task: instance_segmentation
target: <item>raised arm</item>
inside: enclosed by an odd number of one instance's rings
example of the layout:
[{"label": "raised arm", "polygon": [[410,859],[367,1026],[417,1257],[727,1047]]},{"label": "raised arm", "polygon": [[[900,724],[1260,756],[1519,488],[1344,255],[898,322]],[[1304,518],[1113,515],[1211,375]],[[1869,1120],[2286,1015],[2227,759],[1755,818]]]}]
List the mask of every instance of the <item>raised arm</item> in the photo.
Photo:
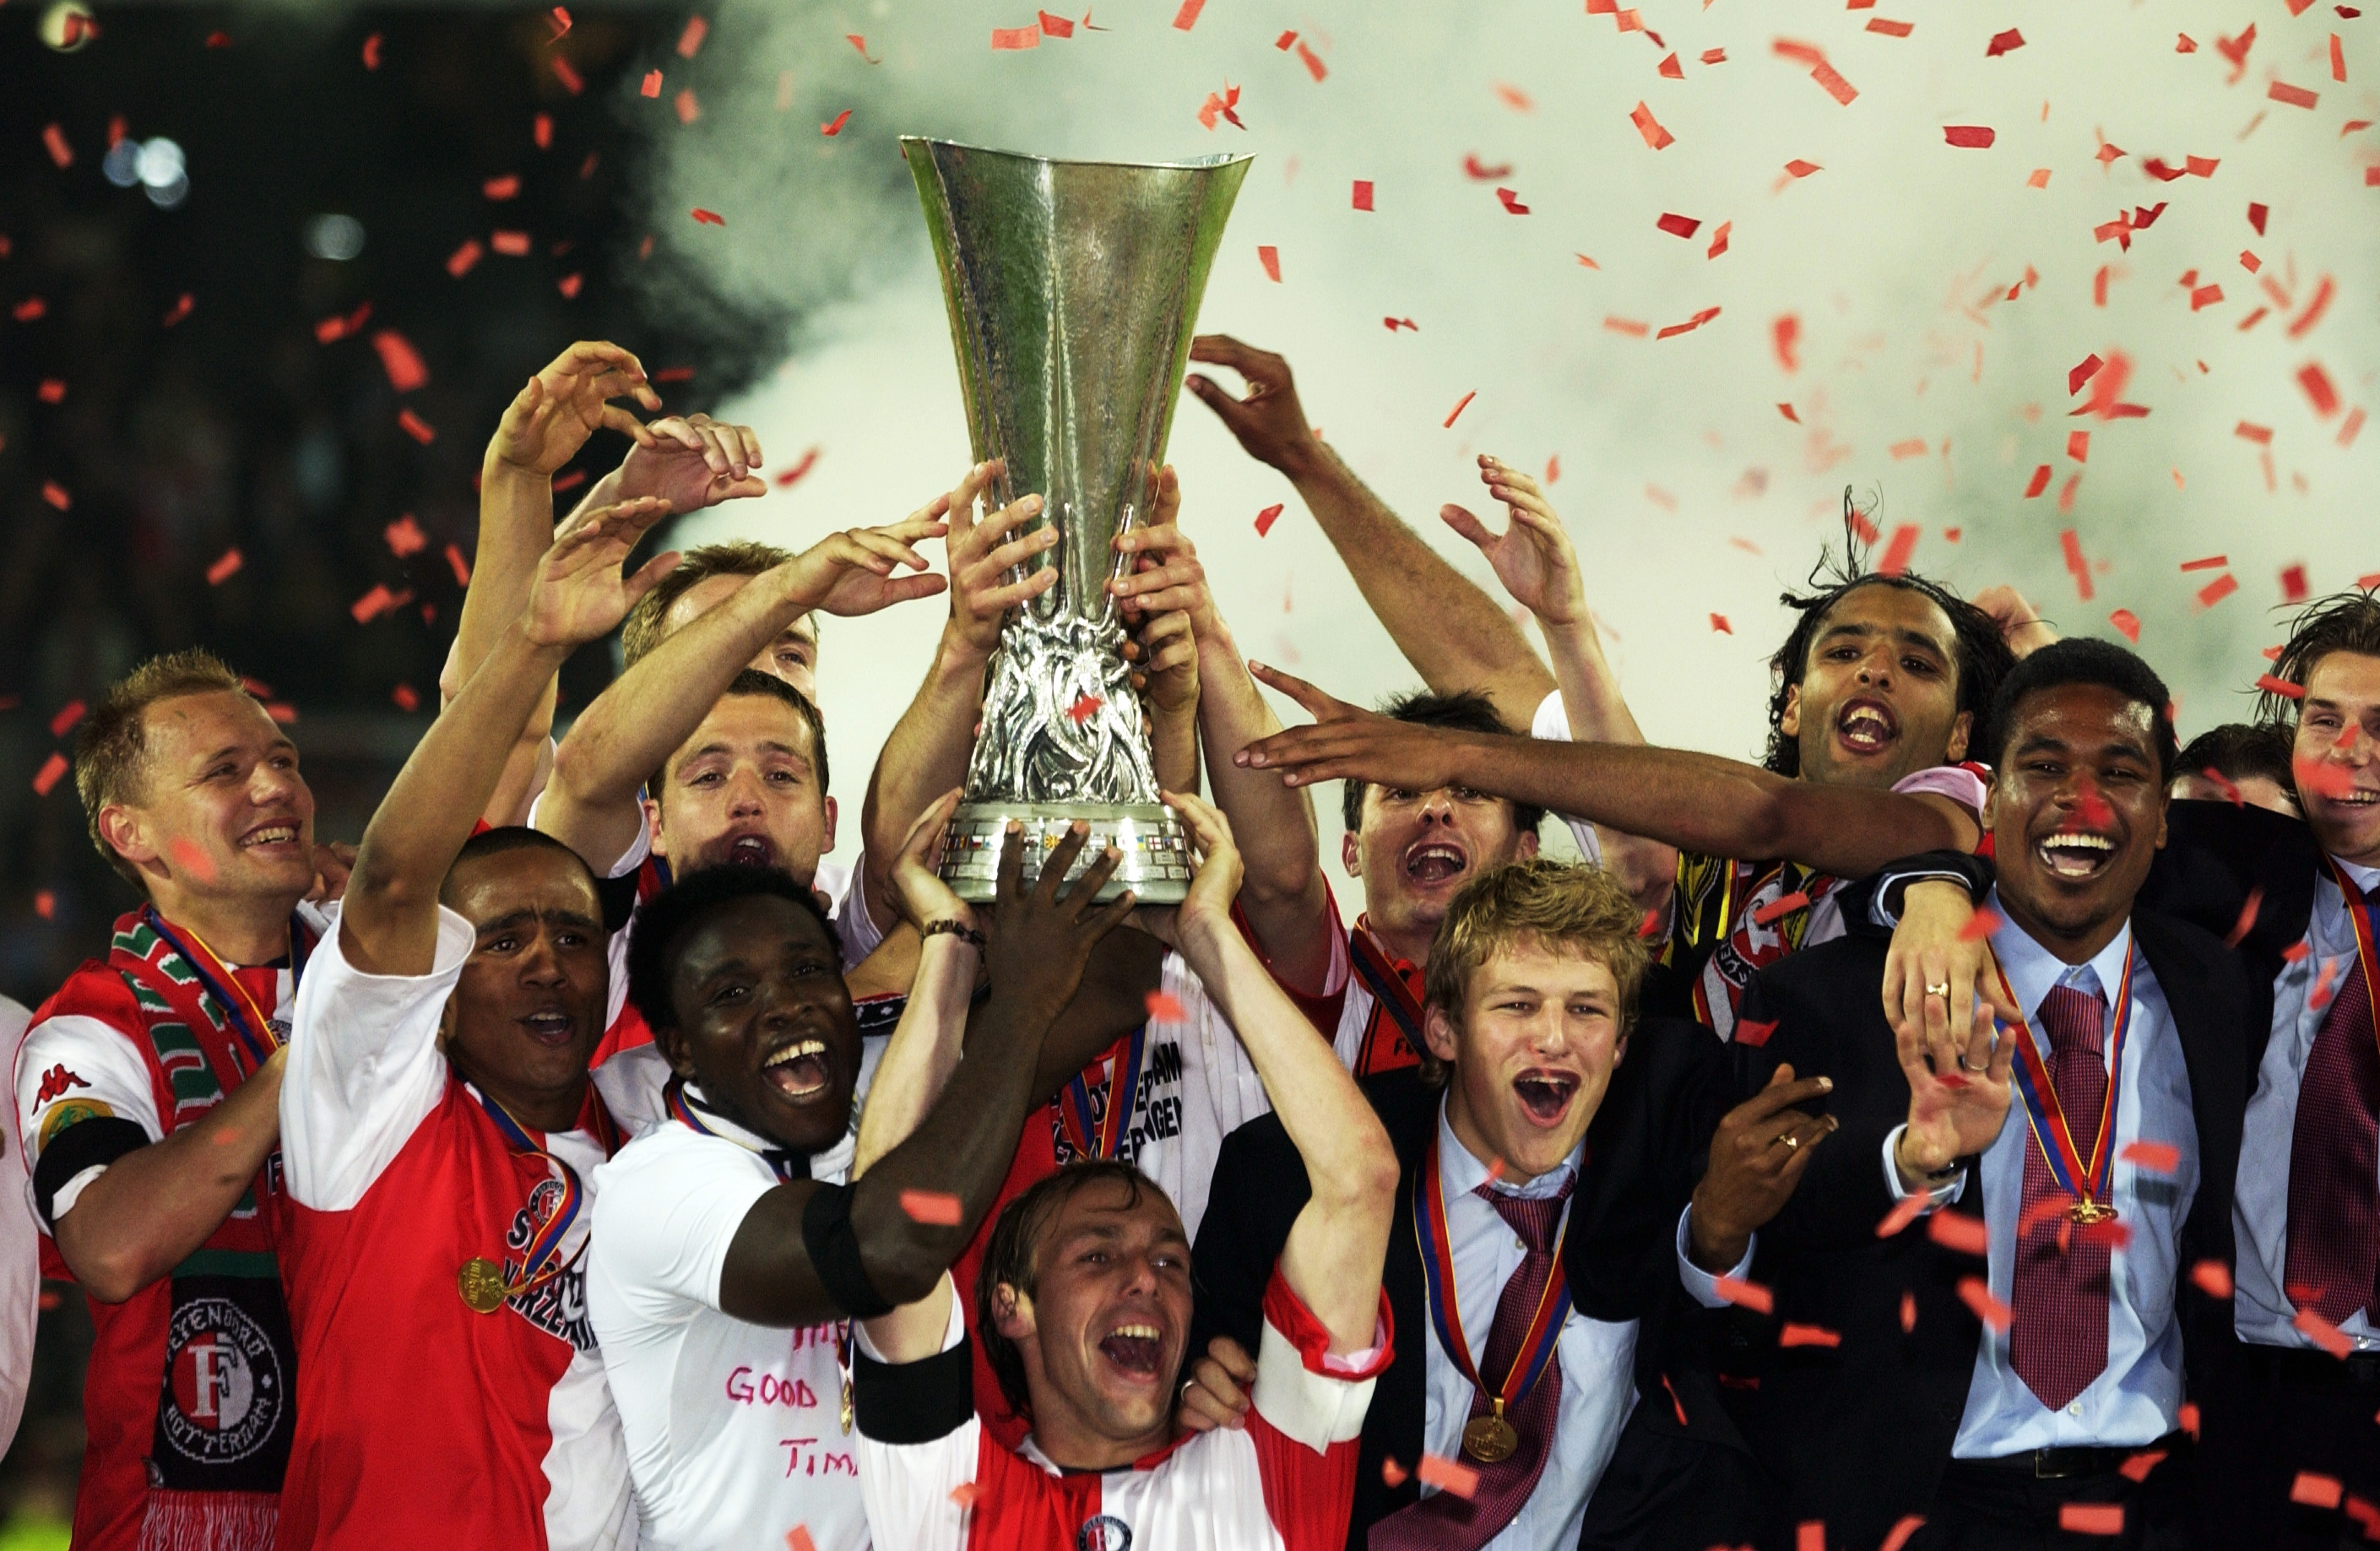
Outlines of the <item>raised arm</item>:
[{"label": "raised arm", "polygon": [[1196,711],[1215,803],[1227,821],[1244,868],[1238,904],[1278,974],[1291,986],[1318,993],[1329,973],[1333,927],[1325,876],[1319,865],[1318,825],[1309,793],[1286,786],[1270,773],[1231,764],[1229,755],[1281,730],[1217,608],[1194,544],[1173,521],[1118,535],[1116,548],[1135,556],[1135,569],[1111,586],[1134,609],[1186,621],[1196,652]]},{"label": "raised arm", "polygon": [[1046,565],[1023,581],[1012,580],[1013,569],[1054,546],[1060,535],[1053,525],[1019,537],[1016,530],[1040,512],[1040,497],[1029,494],[978,519],[978,502],[1002,467],[998,461],[973,466],[945,498],[951,608],[927,676],[881,747],[868,782],[862,815],[867,897],[872,906],[893,896],[889,858],[897,854],[911,826],[936,794],[964,782],[980,711],[986,671],[1007,611],[1047,591],[1060,577],[1058,567]]},{"label": "raised arm", "polygon": [[1554,683],[1516,625],[1492,599],[1464,577],[1370,491],[1306,423],[1285,358],[1222,334],[1196,337],[1190,358],[1227,368],[1245,379],[1249,392],[1239,399],[1203,373],[1191,375],[1187,385],[1223,422],[1250,455],[1287,476],[1402,653],[1435,692],[1484,691],[1508,723],[1523,729]]},{"label": "raised arm", "polygon": [[350,966],[368,975],[419,976],[432,968],[441,885],[494,789],[522,728],[553,674],[574,648],[610,632],[633,604],[677,563],[674,553],[658,556],[630,577],[620,569],[644,532],[666,514],[663,502],[648,500],[596,511],[561,529],[538,564],[524,609],[499,635],[486,660],[429,730],[392,784],[368,827],[343,902],[339,925],[341,951]]},{"label": "raised arm", "polygon": [[900,1021],[879,1062],[860,1120],[851,1172],[855,1180],[915,1131],[958,1066],[979,952],[965,934],[978,931],[978,916],[934,872],[929,858],[939,858],[944,828],[962,794],[953,787],[921,816],[905,838],[891,869],[903,916],[920,930],[941,922],[957,923],[965,932],[938,931],[923,938],[917,968]]},{"label": "raised arm", "polygon": [[1947,797],[1793,781],[1742,762],[1692,751],[1602,744],[1567,744],[1412,726],[1346,705],[1291,675],[1258,667],[1258,677],[1294,698],[1318,720],[1244,748],[1237,757],[1295,785],[1349,777],[1421,791],[1451,784],[1552,808],[1686,850],[1718,855],[1781,858],[1839,876],[1856,878],[1918,850],[1972,850],[1982,834],[1977,818]]},{"label": "raised arm", "polygon": [[1292,1225],[1280,1264],[1289,1286],[1330,1331],[1332,1351],[1344,1354],[1375,1345],[1380,1278],[1394,1208],[1399,1166],[1385,1131],[1354,1079],[1267,972],[1231,919],[1231,905],[1241,870],[1230,827],[1219,810],[1196,797],[1168,794],[1165,800],[1182,818],[1201,860],[1189,896],[1167,923],[1162,913],[1151,913],[1151,928],[1172,939],[1238,1036],[1306,1169],[1313,1194]]},{"label": "raised arm", "polygon": [[[1127,634],[1123,654],[1134,666],[1132,684],[1140,696],[1150,739],[1153,769],[1160,790],[1199,790],[1199,663],[1191,617],[1180,609],[1146,601],[1111,582]],[[1148,522],[1144,528],[1179,529],[1180,489],[1175,470],[1170,465],[1156,472],[1152,482]],[[1157,569],[1162,564],[1163,555],[1145,554],[1130,563],[1133,569]]]},{"label": "raised arm", "polygon": [[941,499],[900,525],[836,534],[744,585],[727,600],[671,636],[590,703],[556,751],[552,779],[540,806],[537,827],[570,845],[601,872],[632,845],[644,818],[636,795],[640,785],[696,729],[740,670],[795,619],[814,608],[840,615],[858,615],[942,590],[941,576],[894,575],[903,564],[926,573],[929,564],[911,544],[941,532]]}]

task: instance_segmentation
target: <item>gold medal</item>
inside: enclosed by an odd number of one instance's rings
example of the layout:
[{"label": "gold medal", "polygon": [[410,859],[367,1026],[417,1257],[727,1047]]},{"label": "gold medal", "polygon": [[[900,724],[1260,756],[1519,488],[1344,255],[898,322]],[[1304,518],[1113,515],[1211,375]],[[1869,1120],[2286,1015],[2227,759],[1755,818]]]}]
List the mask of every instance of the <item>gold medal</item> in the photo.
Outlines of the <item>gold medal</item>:
[{"label": "gold medal", "polygon": [[476,1313],[490,1314],[503,1306],[506,1296],[505,1279],[500,1266],[486,1258],[475,1256],[466,1261],[457,1271],[456,1283],[462,1301]]},{"label": "gold medal", "polygon": [[1463,1430],[1463,1450],[1467,1456],[1483,1464],[1496,1464],[1512,1456],[1518,1447],[1518,1432],[1500,1415],[1500,1402],[1495,1402],[1498,1412],[1470,1420]]},{"label": "gold medal", "polygon": [[2076,1201],[2069,1209],[2068,1214],[2070,1220],[2078,1224],[2088,1226],[2117,1219],[2119,1213],[2112,1205],[2085,1196]]}]

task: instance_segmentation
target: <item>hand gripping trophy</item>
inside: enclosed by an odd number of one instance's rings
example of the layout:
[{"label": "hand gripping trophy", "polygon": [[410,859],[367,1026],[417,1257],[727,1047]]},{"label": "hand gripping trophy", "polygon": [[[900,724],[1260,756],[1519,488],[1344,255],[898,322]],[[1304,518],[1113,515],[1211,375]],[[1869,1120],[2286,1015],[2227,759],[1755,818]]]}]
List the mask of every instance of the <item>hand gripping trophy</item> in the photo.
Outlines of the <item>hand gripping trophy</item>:
[{"label": "hand gripping trophy", "polygon": [[990,901],[1005,823],[1022,822],[1028,849],[1053,847],[1075,818],[1090,823],[1085,862],[1111,843],[1123,854],[1106,895],[1129,888],[1148,903],[1179,903],[1191,877],[1184,836],[1160,799],[1140,706],[1121,651],[1123,625],[1106,582],[1123,574],[1111,539],[1145,518],[1163,454],[1201,296],[1220,237],[1250,158],[1213,157],[1176,165],[1063,162],[907,137],[901,145],[918,189],[944,290],[975,458],[1005,461],[994,501],[1040,491],[1044,508],[1025,531],[1056,524],[1059,543],[1013,573],[1021,581],[1039,565],[1061,567],[1059,582],[1007,617],[990,668],[964,796],[948,830],[941,873],[965,900]]}]

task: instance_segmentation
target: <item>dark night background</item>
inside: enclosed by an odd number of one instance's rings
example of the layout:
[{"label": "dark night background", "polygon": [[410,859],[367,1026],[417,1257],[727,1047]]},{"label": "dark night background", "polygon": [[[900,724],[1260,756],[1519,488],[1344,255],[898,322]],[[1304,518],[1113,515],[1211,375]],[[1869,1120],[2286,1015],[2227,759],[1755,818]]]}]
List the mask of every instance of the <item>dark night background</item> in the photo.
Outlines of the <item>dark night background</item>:
[{"label": "dark night background", "polygon": [[[673,411],[707,407],[771,365],[782,321],[655,272],[630,209],[640,148],[618,112],[643,71],[676,57],[687,9],[577,7],[562,39],[543,11],[100,9],[97,36],[71,53],[46,46],[41,5],[0,10],[0,501],[6,534],[0,610],[0,992],[34,1006],[135,901],[91,849],[70,776],[40,796],[35,775],[71,739],[52,725],[145,655],[203,642],[292,710],[323,839],[352,841],[429,716],[462,592],[444,550],[472,552],[478,459],[499,414],[523,380],[575,338],[613,338],[638,351]],[[89,1328],[77,1292],[51,1288],[26,1424],[0,1474],[0,1548],[64,1543],[35,1525],[65,1515],[79,1452],[79,1368]],[[188,196],[174,209],[104,176],[111,140],[170,138],[186,154]],[[370,336],[382,328],[399,332],[429,368],[428,383],[398,394]],[[344,261],[309,253],[308,228],[325,214],[360,223],[364,246]],[[589,651],[565,672],[563,715],[602,687],[611,660]],[[460,277],[448,273],[450,255],[501,230],[528,234],[526,257],[488,251]],[[625,447],[606,433],[556,483],[601,475]],[[413,599],[359,625],[349,607],[377,586]],[[401,558],[383,535],[409,513],[428,544]],[[370,305],[360,330],[323,343],[317,327]],[[234,547],[244,563],[217,586],[207,573]],[[74,157],[61,169],[44,141],[54,124]],[[399,424],[407,409],[436,432],[426,445]],[[485,186],[510,176],[517,195],[491,200]],[[574,94],[552,64],[558,55],[582,83]]]}]

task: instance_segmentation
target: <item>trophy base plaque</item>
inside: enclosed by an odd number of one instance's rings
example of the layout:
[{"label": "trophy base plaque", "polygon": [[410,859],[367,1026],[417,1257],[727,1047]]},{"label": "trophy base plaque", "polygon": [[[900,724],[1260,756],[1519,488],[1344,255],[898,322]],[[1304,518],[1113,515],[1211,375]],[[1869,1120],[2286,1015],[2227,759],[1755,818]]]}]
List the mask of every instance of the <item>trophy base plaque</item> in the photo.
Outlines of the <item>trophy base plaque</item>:
[{"label": "trophy base plaque", "polygon": [[1023,824],[1025,879],[1038,878],[1041,858],[1057,847],[1075,819],[1087,821],[1090,832],[1069,878],[1079,876],[1107,845],[1123,853],[1117,870],[1098,898],[1104,903],[1131,889],[1140,903],[1154,905],[1178,904],[1185,898],[1193,872],[1187,841],[1178,819],[1162,804],[1113,804],[984,801],[961,803],[948,824],[940,874],[964,902],[979,904],[994,902],[1005,826],[1012,818]]}]

